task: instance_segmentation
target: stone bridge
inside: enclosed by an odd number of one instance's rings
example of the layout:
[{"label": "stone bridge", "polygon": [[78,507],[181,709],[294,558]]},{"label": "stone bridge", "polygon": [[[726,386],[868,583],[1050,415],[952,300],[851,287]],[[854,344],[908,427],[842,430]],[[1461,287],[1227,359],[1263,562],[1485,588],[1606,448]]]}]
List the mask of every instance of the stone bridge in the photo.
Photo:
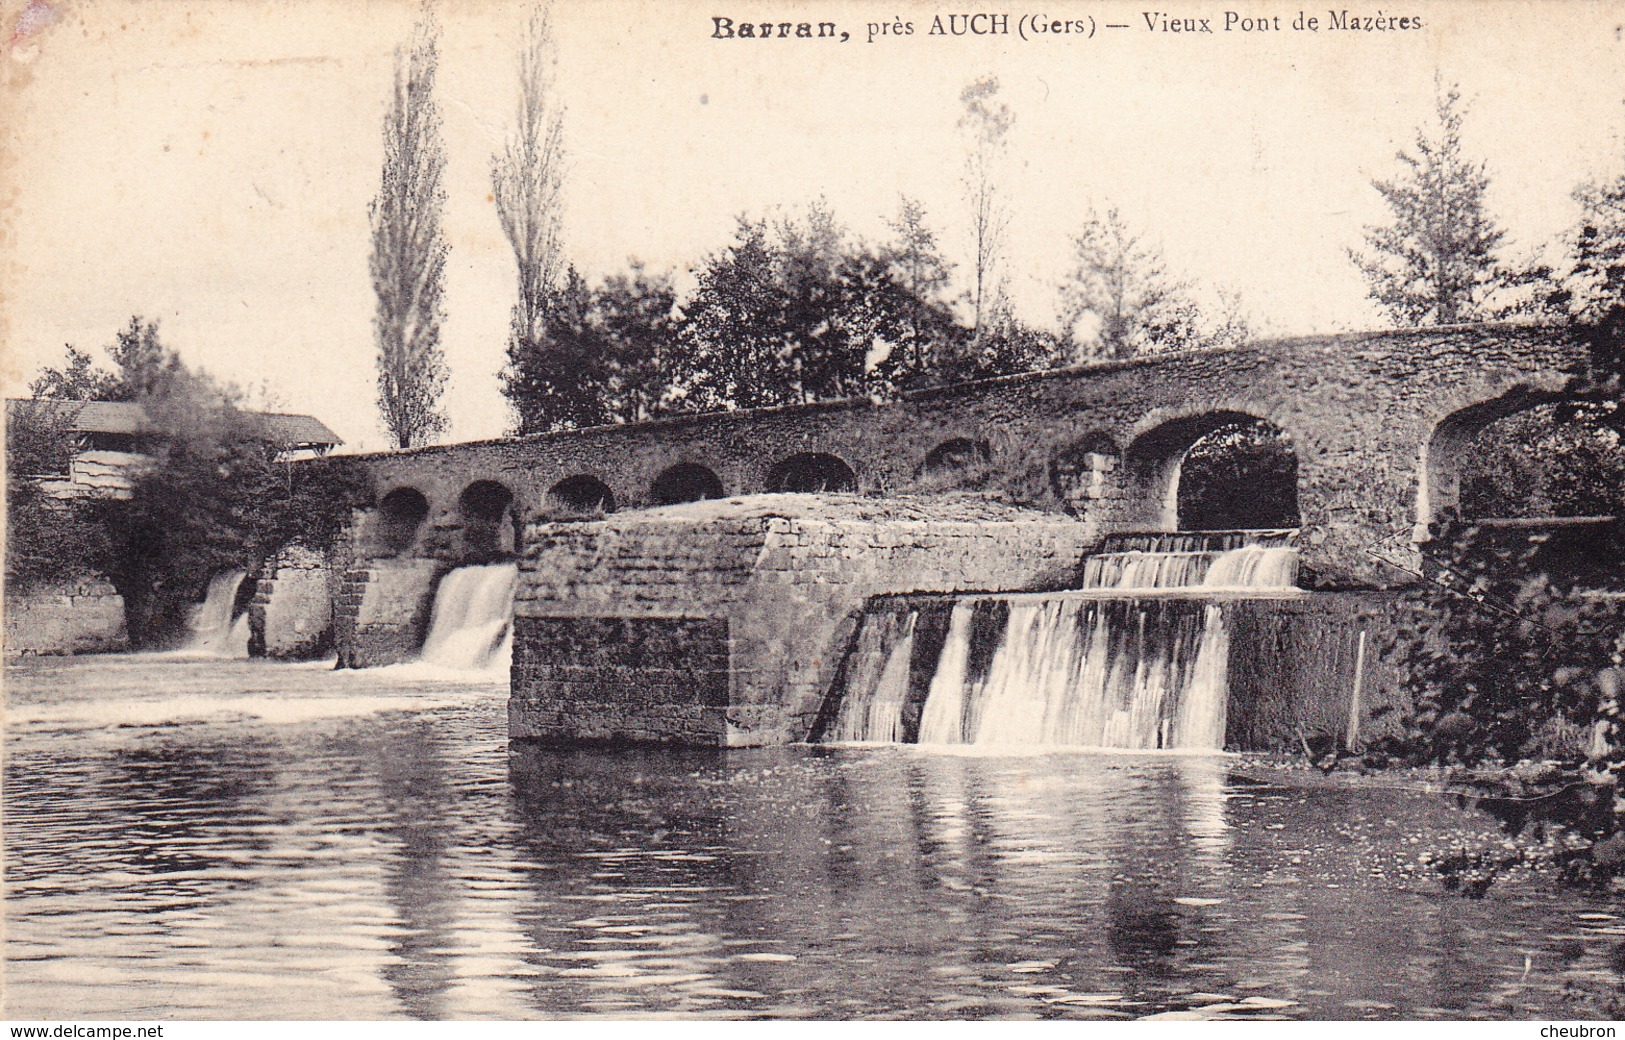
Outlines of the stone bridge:
[{"label": "stone bridge", "polygon": [[915,393],[882,405],[860,400],[701,416],[355,457],[374,479],[377,507],[366,517],[357,548],[361,555],[469,560],[500,550],[517,551],[525,522],[775,491],[848,491],[879,497],[944,490],[970,470],[1006,501],[1077,519],[1093,539],[1112,532],[1181,530],[1178,489],[1181,458],[1198,438],[1237,418],[1261,419],[1285,433],[1295,451],[1305,570],[1313,583],[1327,587],[1390,586],[1408,578],[1366,551],[1402,558],[1441,512],[1457,505],[1462,448],[1489,422],[1553,398],[1583,363],[1583,351],[1555,328],[1487,325],[1300,338],[1018,376]]},{"label": "stone bridge", "polygon": [[[1495,325],[1303,338],[1035,374],[919,392],[889,403],[853,401],[670,419],[650,423],[354,457],[375,491],[342,544],[324,558],[288,550],[261,573],[250,621],[254,651],[282,657],[336,650],[345,667],[410,659],[423,643],[442,578],[452,566],[521,557],[508,714],[512,739],[664,740],[729,746],[806,740],[824,715],[867,604],[886,596],[1075,588],[1079,564],[1110,533],[1175,531],[1200,524],[1182,513],[1181,463],[1199,438],[1241,419],[1277,429],[1295,454],[1303,585],[1376,591],[1413,580],[1405,568],[1434,518],[1457,504],[1464,449],[1489,422],[1557,398],[1584,364],[1584,350],[1550,327]],[[1293,645],[1354,647],[1380,635],[1384,606],[1327,606]],[[1359,689],[1358,654],[1327,656],[1323,690]],[[1286,706],[1291,719],[1352,716],[1348,705]],[[1267,731],[1256,704],[1236,705],[1248,733]],[[1246,675],[1233,675],[1232,691],[1250,689]],[[1392,694],[1372,688],[1367,704]]]}]

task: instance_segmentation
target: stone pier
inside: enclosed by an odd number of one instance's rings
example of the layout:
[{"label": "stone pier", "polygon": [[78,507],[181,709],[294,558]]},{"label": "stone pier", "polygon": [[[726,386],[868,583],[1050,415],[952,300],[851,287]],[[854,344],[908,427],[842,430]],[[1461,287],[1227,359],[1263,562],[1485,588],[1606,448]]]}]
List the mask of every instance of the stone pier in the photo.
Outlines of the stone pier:
[{"label": "stone pier", "polygon": [[313,659],[329,653],[333,650],[333,571],[327,556],[299,545],[289,545],[267,562],[260,576],[250,608],[249,655],[281,659]]},{"label": "stone pier", "polygon": [[334,639],[338,652],[338,667],[347,668],[372,667],[409,661],[418,655],[430,624],[434,593],[439,580],[449,566],[441,560],[400,558],[367,561],[344,571],[334,609]]},{"label": "stone pier", "polygon": [[1066,586],[1092,543],[1088,526],[1065,517],[1008,507],[968,495],[914,500],[797,494],[701,502],[616,515],[594,522],[531,525],[516,611],[509,729],[513,740],[665,741],[726,746],[778,744],[806,739],[869,596],[894,593],[1040,590]]}]

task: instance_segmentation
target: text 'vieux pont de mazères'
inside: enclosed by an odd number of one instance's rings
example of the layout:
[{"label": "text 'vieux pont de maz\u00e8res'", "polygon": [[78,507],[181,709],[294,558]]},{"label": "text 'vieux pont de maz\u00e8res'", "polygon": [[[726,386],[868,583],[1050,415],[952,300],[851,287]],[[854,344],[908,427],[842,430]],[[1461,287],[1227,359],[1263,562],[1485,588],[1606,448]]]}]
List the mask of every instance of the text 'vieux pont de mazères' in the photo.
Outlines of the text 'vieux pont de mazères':
[{"label": "text 'vieux pont de maz\u00e8res'", "polygon": [[932,14],[928,19],[894,17],[849,26],[833,21],[775,21],[747,14],[709,16],[708,26],[710,39],[734,41],[849,41],[855,38],[873,43],[914,38],[936,38],[1013,36],[1025,41],[1092,39],[1097,33],[1226,34],[1353,32],[1358,33],[1412,32],[1425,28],[1423,16],[1338,8],[1312,12],[1306,9],[1290,13],[1251,12],[1244,8],[1197,15],[1159,10],[1141,10],[1134,19],[1114,10],[1110,22],[1072,9],[1069,17],[1054,17],[1043,11],[1024,13],[996,12]]}]

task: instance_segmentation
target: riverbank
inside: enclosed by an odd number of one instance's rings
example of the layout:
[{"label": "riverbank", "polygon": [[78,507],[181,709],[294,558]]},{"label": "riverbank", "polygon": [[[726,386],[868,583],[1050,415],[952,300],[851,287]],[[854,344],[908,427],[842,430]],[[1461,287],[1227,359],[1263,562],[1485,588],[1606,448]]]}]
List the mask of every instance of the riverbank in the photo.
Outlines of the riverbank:
[{"label": "riverbank", "polygon": [[1625,895],[1625,872],[1607,878],[1625,859],[1625,832],[1592,841],[1573,817],[1589,808],[1593,799],[1612,800],[1613,788],[1586,779],[1577,767],[1555,762],[1524,762],[1509,766],[1406,766],[1393,764],[1374,769],[1357,756],[1332,763],[1281,753],[1247,753],[1236,756],[1230,774],[1249,782],[1300,789],[1370,792],[1385,791],[1447,799],[1460,807],[1482,811],[1502,824],[1500,840],[1439,843],[1422,862],[1434,870],[1445,887],[1479,898],[1495,883],[1554,877],[1594,889]]}]

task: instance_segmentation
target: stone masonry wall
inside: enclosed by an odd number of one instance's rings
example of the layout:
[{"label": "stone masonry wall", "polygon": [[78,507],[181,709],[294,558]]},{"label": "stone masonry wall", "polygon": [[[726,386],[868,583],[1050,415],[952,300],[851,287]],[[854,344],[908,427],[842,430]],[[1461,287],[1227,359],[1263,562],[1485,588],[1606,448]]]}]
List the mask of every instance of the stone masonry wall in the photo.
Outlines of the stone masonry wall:
[{"label": "stone masonry wall", "polygon": [[251,655],[282,659],[310,659],[325,655],[333,649],[331,577],[327,556],[297,545],[285,548],[265,564],[249,608],[250,624],[249,651]]},{"label": "stone masonry wall", "polygon": [[688,744],[719,745],[727,743],[725,717],[729,699],[729,624],[727,619],[668,617],[527,617],[515,633],[512,685],[527,695],[510,700],[510,738],[520,740],[639,742],[671,741]]},{"label": "stone masonry wall", "polygon": [[[1297,454],[1306,570],[1328,587],[1385,587],[1412,579],[1366,552],[1375,542],[1404,547],[1441,498],[1420,493],[1418,474],[1449,484],[1454,440],[1433,441],[1442,423],[1485,402],[1559,392],[1584,353],[1552,328],[1505,326],[1470,326],[1305,338],[1140,359],[925,391],[883,405],[857,401],[669,419],[650,423],[356,457],[383,493],[413,486],[430,500],[430,525],[451,523],[461,491],[476,480],[492,480],[512,490],[520,516],[536,517],[550,488],[565,478],[590,474],[609,486],[620,509],[651,505],[654,480],[672,464],[693,463],[716,473],[727,495],[760,493],[776,463],[800,452],[827,452],[853,468],[860,493],[892,496],[915,489],[926,457],[951,438],[987,444],[995,488],[1011,501],[1058,514],[1072,510],[1101,533],[1170,528],[1167,499],[1180,454],[1199,433],[1201,417],[1237,412],[1268,421],[1289,435]],[[1122,464],[1095,463],[1081,492],[1059,481],[1059,461],[1083,445],[1114,446]]]},{"label": "stone masonry wall", "polygon": [[375,667],[414,659],[420,650],[429,625],[435,588],[447,565],[438,561],[409,559],[367,561],[347,569],[340,582],[338,598],[334,605],[334,639],[338,652],[338,666],[344,668]]},{"label": "stone masonry wall", "polygon": [[[1230,641],[1227,746],[1235,749],[1298,751],[1303,743],[1327,737],[1346,747],[1401,733],[1400,718],[1411,707],[1391,652],[1398,638],[1395,593],[1329,593],[1288,600],[1235,600],[1223,606]],[[1362,634],[1365,643],[1362,663],[1360,649]]]},{"label": "stone masonry wall", "polygon": [[38,654],[47,655],[116,651],[127,649],[128,639],[125,624],[124,601],[111,584],[97,576],[74,581],[50,584],[19,592],[6,589],[4,608],[4,653],[9,656]]},{"label": "stone masonry wall", "polygon": [[[1012,591],[1064,587],[1093,543],[1086,526],[1069,519],[961,497],[939,501],[871,501],[848,496],[777,495],[689,504],[608,517],[597,522],[533,525],[529,532],[516,613],[509,733],[516,739],[563,739],[582,734],[609,736],[606,720],[637,706],[625,737],[737,745],[780,744],[807,738],[866,599],[879,593]],[[727,632],[727,700],[708,694],[676,702],[627,662],[668,669],[686,667],[688,648],[669,660],[656,655],[630,656],[619,644],[633,618],[663,633],[705,633],[692,644],[705,661]],[[563,670],[588,660],[590,694],[563,688]]]}]

